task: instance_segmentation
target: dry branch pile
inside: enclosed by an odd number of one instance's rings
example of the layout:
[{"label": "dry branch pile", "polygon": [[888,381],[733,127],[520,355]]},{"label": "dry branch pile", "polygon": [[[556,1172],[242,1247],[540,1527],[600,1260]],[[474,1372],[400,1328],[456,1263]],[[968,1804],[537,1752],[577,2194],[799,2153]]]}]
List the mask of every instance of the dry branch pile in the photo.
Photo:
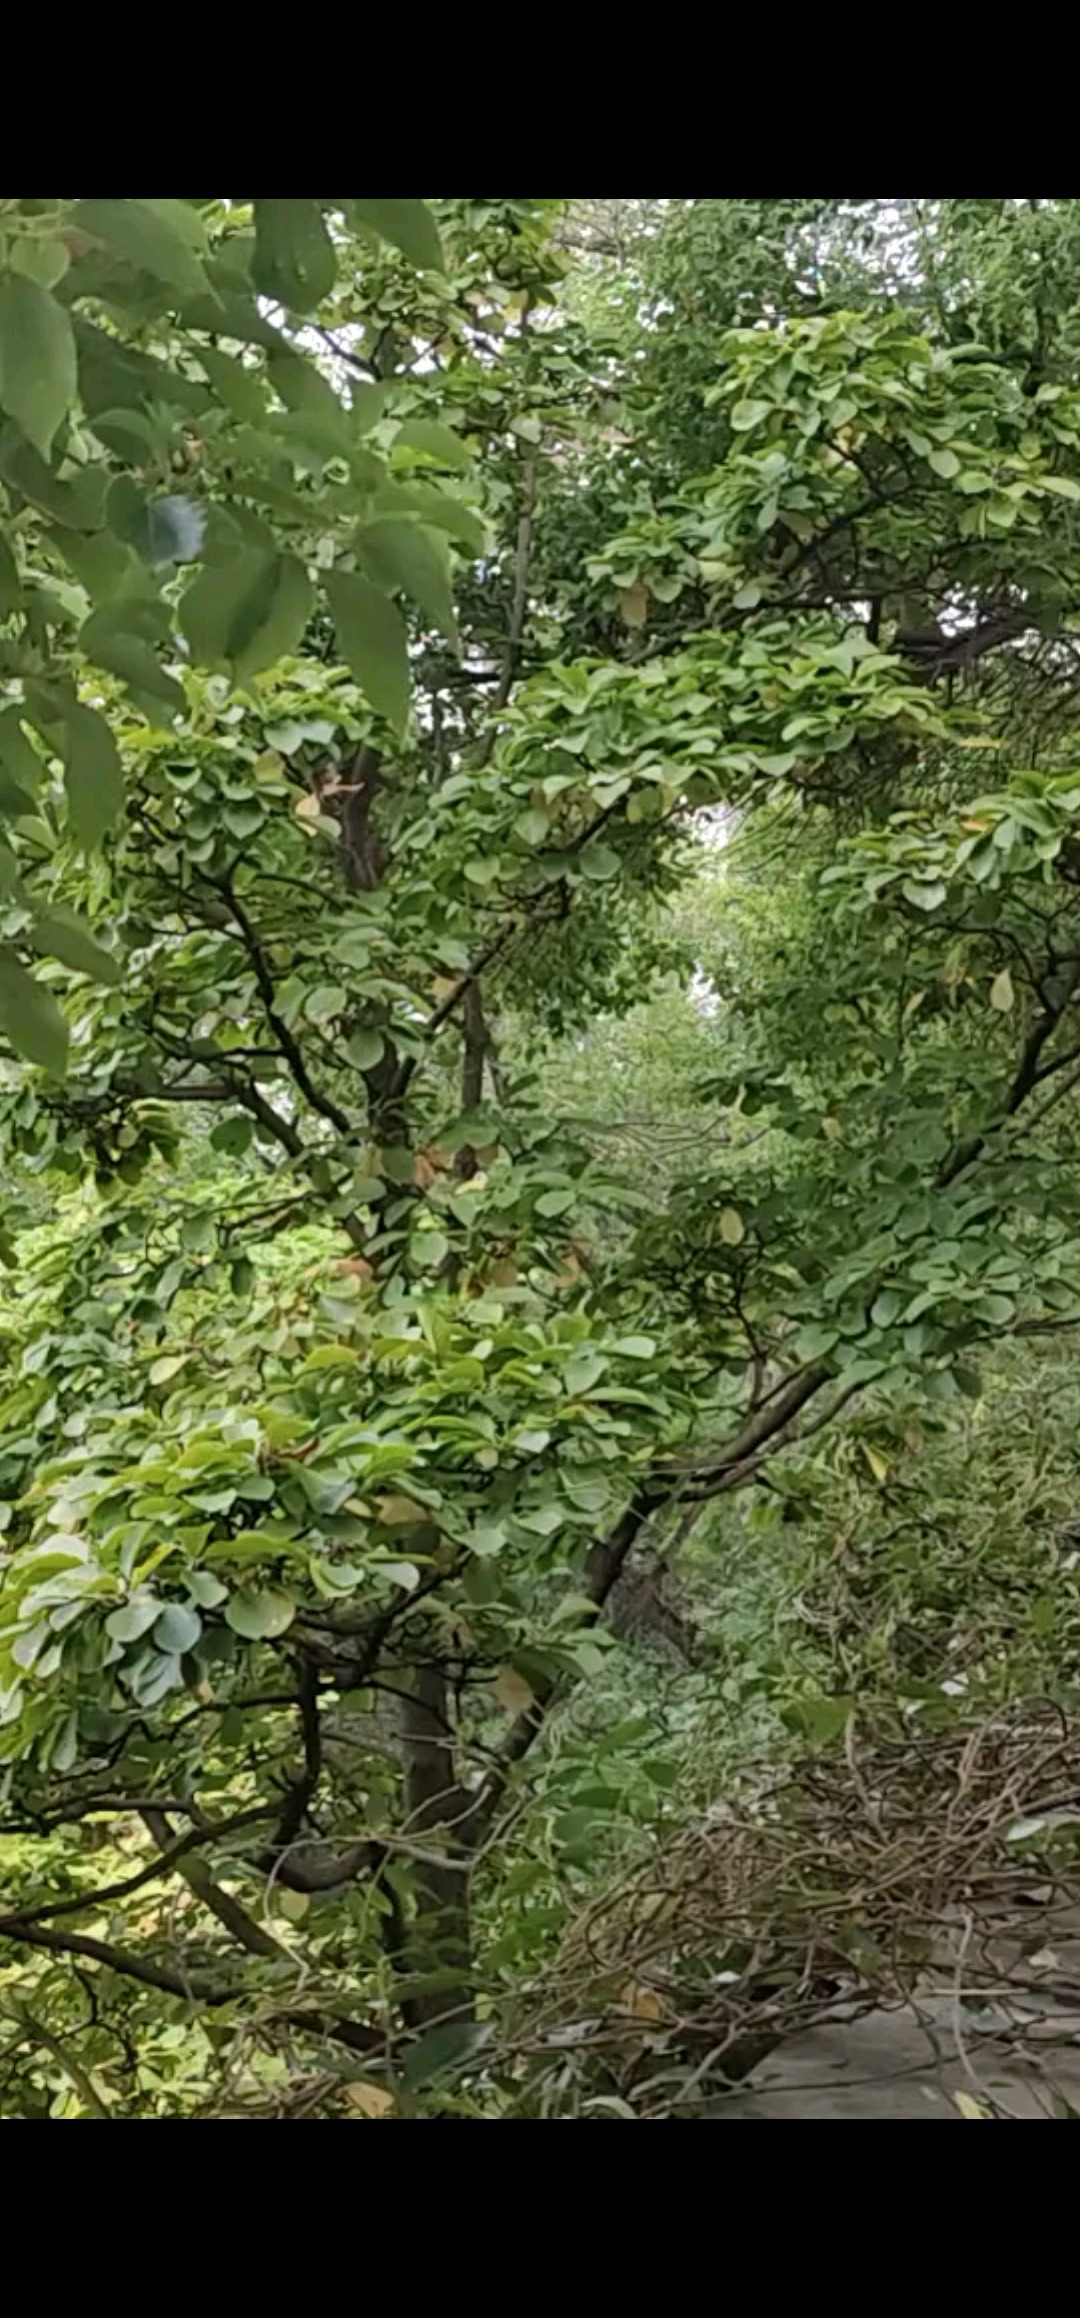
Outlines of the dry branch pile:
[{"label": "dry branch pile", "polygon": [[636,2115],[690,2115],[725,2082],[738,2082],[777,2046],[813,2025],[911,2003],[949,2019],[958,2050],[975,2050],[988,2035],[1023,2047],[1080,2035],[1080,1721],[1052,1705],[1028,1702],[975,1726],[935,1733],[850,1727],[843,1748],[747,1780],[700,1824],[642,1862],[584,1913],[533,1996],[516,2044],[516,2068],[551,2111],[614,2101],[617,2110]]}]

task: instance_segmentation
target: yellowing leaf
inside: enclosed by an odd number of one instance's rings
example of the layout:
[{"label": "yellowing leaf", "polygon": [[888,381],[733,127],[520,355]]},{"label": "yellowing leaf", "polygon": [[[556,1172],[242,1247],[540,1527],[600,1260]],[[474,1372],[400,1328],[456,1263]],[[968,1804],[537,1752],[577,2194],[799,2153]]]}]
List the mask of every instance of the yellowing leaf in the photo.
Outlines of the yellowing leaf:
[{"label": "yellowing leaf", "polygon": [[991,1006],[1004,1013],[1010,1012],[1016,999],[1009,969],[1005,968],[995,978],[991,986],[989,997]]},{"label": "yellowing leaf", "polygon": [[728,1206],[721,1209],[718,1224],[719,1237],[727,1244],[734,1246],[740,1244],[745,1236],[745,1228],[741,1215],[732,1207]]},{"label": "yellowing leaf", "polygon": [[841,1139],[843,1132],[842,1122],[830,1115],[822,1118],[822,1131],[827,1139],[834,1142]]},{"label": "yellowing leaf", "polygon": [[279,1888],[276,1894],[276,1905],[278,1913],[291,1923],[298,1923],[303,1920],[310,1908],[310,1897],[305,1893],[287,1888]]},{"label": "yellowing leaf", "polygon": [[651,2021],[661,2021],[664,2015],[662,2002],[656,1992],[640,1986],[629,1980],[620,1992],[619,2002],[622,2009],[632,2014],[635,2018]]},{"label": "yellowing leaf", "polygon": [[954,2095],[955,2104],[963,2117],[970,2119],[985,2120],[989,2113],[968,2093],[964,2091],[957,2091]]},{"label": "yellowing leaf", "polygon": [[861,1448],[872,1473],[877,1481],[882,1484],[887,1480],[890,1469],[889,1462],[882,1456],[880,1452],[864,1441]]},{"label": "yellowing leaf", "polygon": [[509,1714],[517,1715],[526,1712],[534,1703],[534,1694],[527,1680],[511,1665],[505,1665],[500,1670],[495,1682],[494,1688],[497,1701]]},{"label": "yellowing leaf", "polygon": [[367,2118],[380,2118],[389,2116],[394,2112],[395,2104],[394,2095],[387,2088],[362,2081],[356,2081],[344,2087],[344,2095],[348,2105]]},{"label": "yellowing leaf", "polygon": [[647,620],[649,601],[648,590],[640,583],[636,583],[621,592],[619,601],[621,614],[624,622],[629,627],[636,628],[644,626]]},{"label": "yellowing leaf", "polygon": [[375,1503],[378,1520],[385,1525],[402,1525],[423,1523],[430,1520],[429,1510],[407,1495],[400,1493],[393,1493],[376,1498]]}]

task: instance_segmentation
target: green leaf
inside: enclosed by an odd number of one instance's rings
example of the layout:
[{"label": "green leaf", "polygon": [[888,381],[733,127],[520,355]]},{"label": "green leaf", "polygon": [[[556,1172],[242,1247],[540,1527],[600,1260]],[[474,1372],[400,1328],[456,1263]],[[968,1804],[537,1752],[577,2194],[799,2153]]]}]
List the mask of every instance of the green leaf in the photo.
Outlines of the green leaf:
[{"label": "green leaf", "polygon": [[276,1639],[286,1631],[294,1619],[296,1606],[292,1599],[283,1593],[271,1590],[238,1593],[232,1597],[225,1612],[226,1623],[239,1635],[246,1639]]},{"label": "green leaf", "polygon": [[377,713],[385,717],[400,735],[406,727],[410,699],[410,680],[405,623],[399,610],[382,590],[355,573],[337,570],[327,573],[324,584],[341,655]]},{"label": "green leaf", "polygon": [[105,1620],[105,1632],[112,1639],[122,1643],[136,1642],[154,1625],[161,1613],[162,1605],[155,1596],[135,1596],[127,1603],[112,1612]]},{"label": "green leaf", "polygon": [[266,397],[261,374],[238,358],[201,345],[198,350],[198,358],[218,398],[232,414],[246,424],[259,426],[266,415]]},{"label": "green leaf", "polygon": [[32,929],[33,946],[41,953],[56,958],[75,972],[84,974],[103,984],[115,986],[122,980],[122,963],[99,942],[88,926],[73,912],[59,906],[38,916]]},{"label": "green leaf", "polygon": [[1073,501],[1080,499],[1080,485],[1070,477],[1058,475],[1042,475],[1040,479],[1041,489]]},{"label": "green leaf", "polygon": [[147,1707],[157,1704],[169,1691],[181,1687],[183,1682],[183,1667],[179,1654],[147,1653],[143,1662],[133,1667],[130,1672],[131,1690],[138,1704]]},{"label": "green leaf", "polygon": [[248,1148],[253,1138],[255,1127],[253,1119],[244,1112],[231,1114],[216,1122],[210,1133],[209,1140],[212,1148],[232,1156],[242,1155]]},{"label": "green leaf", "polygon": [[445,556],[439,542],[416,522],[391,519],[364,528],[358,536],[358,547],[374,578],[387,590],[401,588],[456,647],[458,635]]},{"label": "green leaf", "polygon": [[948,448],[932,449],[928,455],[928,463],[934,472],[943,479],[950,480],[959,473],[961,464],[960,459],[954,451]]},{"label": "green leaf", "polygon": [[46,289],[51,289],[62,279],[68,268],[70,261],[68,249],[61,241],[26,239],[13,243],[10,252],[10,263],[13,269]]},{"label": "green leaf", "polygon": [[493,2031],[490,2023],[446,2021],[427,2030],[405,2055],[402,2067],[403,2081],[414,2090],[444,2076],[458,2072],[491,2041]]},{"label": "green leaf", "polygon": [[410,263],[423,270],[444,270],[444,258],[436,225],[425,203],[418,200],[352,201],[348,208],[355,222],[370,229],[401,251]]},{"label": "green leaf", "polygon": [[119,756],[108,723],[97,711],[79,703],[68,711],[64,728],[63,752],[70,827],[78,843],[89,850],[95,847],[120,813],[123,803],[123,779]]},{"label": "green leaf", "polygon": [[399,507],[404,501],[432,527],[443,531],[477,556],[484,555],[488,542],[484,524],[476,511],[451,494],[434,488],[410,485],[395,502]]},{"label": "green leaf", "polygon": [[749,399],[741,402],[732,409],[730,420],[733,432],[748,432],[760,424],[761,420],[768,416],[771,407],[766,401]]},{"label": "green leaf", "polygon": [[789,1728],[804,1732],[812,1742],[824,1744],[838,1737],[844,1732],[856,1706],[855,1697],[848,1695],[816,1695],[797,1699],[785,1710],[782,1718]]},{"label": "green leaf", "polygon": [[436,1230],[427,1230],[418,1234],[412,1245],[412,1252],[421,1266],[426,1269],[438,1268],[445,1260],[449,1252],[449,1240],[445,1234]]},{"label": "green leaf", "polygon": [[310,313],[328,296],[334,285],[336,270],[335,252],[318,201],[305,199],[254,200],[255,246],[251,276],[259,290],[295,313]]},{"label": "green leaf", "polygon": [[574,1397],[587,1395],[607,1372],[607,1359],[583,1349],[572,1357],[565,1367],[563,1379],[566,1391]]},{"label": "green leaf", "polygon": [[548,813],[541,807],[528,807],[514,821],[514,832],[526,843],[534,846],[545,842],[551,825]]},{"label": "green leaf", "polygon": [[468,1548],[474,1555],[482,1559],[493,1558],[503,1550],[507,1541],[507,1533],[504,1527],[494,1524],[480,1524],[471,1531],[465,1541]]},{"label": "green leaf", "polygon": [[14,705],[0,712],[0,762],[21,790],[33,794],[39,785],[43,768],[41,759],[29,740],[23,727],[21,712],[18,706]]},{"label": "green leaf", "polygon": [[[6,769],[0,763],[0,815],[10,818],[30,817],[36,813],[36,803],[32,796],[11,779]],[[6,845],[3,850],[4,871],[0,881],[0,893],[7,893],[14,882],[15,872],[14,859]],[[9,860],[13,863],[9,874],[7,866]]]},{"label": "green leaf", "polygon": [[72,530],[92,533],[101,524],[108,479],[106,469],[94,467],[78,470],[70,480],[61,481],[38,452],[14,427],[7,427],[0,445],[0,475],[29,502]]},{"label": "green leaf", "polygon": [[429,456],[443,465],[460,470],[468,468],[471,463],[471,455],[465,444],[449,429],[438,422],[421,417],[405,420],[394,437],[392,450],[413,449]]},{"label": "green leaf", "polygon": [[161,665],[151,645],[139,636],[117,624],[110,618],[94,614],[81,633],[80,642],[93,663],[115,675],[127,686],[134,700],[152,723],[158,726],[169,723],[186,708],[186,700],[182,688]]},{"label": "green leaf", "polygon": [[201,228],[194,211],[184,214],[185,205],[177,201],[123,200],[81,200],[76,206],[72,221],[76,229],[107,245],[137,270],[147,272],[182,294],[210,295],[210,284],[194,242]]},{"label": "green leaf", "polygon": [[365,1071],[375,1067],[381,1059],[384,1050],[385,1042],[383,1034],[377,1030],[361,1028],[353,1032],[346,1044],[345,1050],[348,1057],[358,1070]]},{"label": "green leaf", "polygon": [[65,1018],[49,992],[25,970],[13,953],[7,947],[0,949],[0,1028],[20,1054],[58,1079],[66,1074],[69,1034]]},{"label": "green leaf", "polygon": [[1016,1306],[1012,1298],[998,1293],[987,1293],[976,1298],[970,1306],[974,1316],[992,1326],[1007,1326],[1015,1318]]},{"label": "green leaf", "polygon": [[947,889],[944,883],[937,881],[920,882],[913,880],[905,880],[902,887],[903,897],[913,905],[928,913],[937,909],[947,897]]},{"label": "green leaf", "polygon": [[[290,349],[273,355],[267,366],[272,387],[291,413],[317,419],[329,431],[342,454],[347,455],[352,448],[357,429],[351,420],[351,415],[329,382],[308,358]],[[389,390],[386,384],[364,384],[359,391],[365,396],[371,395],[369,423],[374,423]]]},{"label": "green leaf", "polygon": [[607,881],[618,873],[620,865],[618,856],[612,848],[593,839],[584,845],[578,857],[582,873],[592,881]]},{"label": "green leaf", "polygon": [[182,1604],[170,1603],[160,1612],[154,1627],[154,1638],[156,1646],[168,1654],[182,1655],[194,1648],[202,1632],[202,1621],[196,1610]]},{"label": "green leaf", "polygon": [[905,1304],[905,1296],[899,1291],[890,1288],[880,1291],[871,1308],[871,1321],[876,1328],[887,1328],[893,1323]]},{"label": "green leaf", "polygon": [[13,551],[6,537],[0,534],[0,618],[20,609],[23,601],[23,593],[19,570]]},{"label": "green leaf", "polygon": [[77,373],[75,344],[69,314],[43,287],[19,273],[0,276],[0,404],[44,459],[48,458],[57,430],[76,399]]},{"label": "green leaf", "polygon": [[572,1188],[558,1188],[541,1193],[537,1198],[535,1204],[537,1213],[548,1218],[562,1215],[574,1204],[577,1195]]},{"label": "green leaf", "polygon": [[191,1596],[201,1608],[215,1608],[227,1599],[227,1587],[218,1579],[208,1572],[198,1570],[189,1572],[184,1581]]},{"label": "green leaf", "polygon": [[180,623],[196,661],[211,667],[230,667],[238,680],[244,680],[298,648],[315,601],[306,570],[296,557],[285,554],[269,555],[252,549],[220,567],[205,569],[180,601]]}]

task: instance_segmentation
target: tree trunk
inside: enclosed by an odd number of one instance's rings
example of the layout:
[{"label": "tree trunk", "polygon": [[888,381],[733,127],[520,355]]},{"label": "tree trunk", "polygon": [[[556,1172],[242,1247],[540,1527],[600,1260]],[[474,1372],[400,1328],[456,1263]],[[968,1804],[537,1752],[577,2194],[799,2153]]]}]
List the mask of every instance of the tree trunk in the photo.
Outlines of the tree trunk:
[{"label": "tree trunk", "polygon": [[469,1902],[470,1855],[460,1833],[470,1799],[456,1782],[445,1670],[435,1663],[417,1667],[413,1691],[403,1699],[402,1720],[408,1838],[430,1855],[410,1861],[418,1911],[410,1936],[408,1962],[411,1973],[454,1973],[460,1978],[439,1987],[410,1993],[402,2007],[410,2027],[474,2017]]}]

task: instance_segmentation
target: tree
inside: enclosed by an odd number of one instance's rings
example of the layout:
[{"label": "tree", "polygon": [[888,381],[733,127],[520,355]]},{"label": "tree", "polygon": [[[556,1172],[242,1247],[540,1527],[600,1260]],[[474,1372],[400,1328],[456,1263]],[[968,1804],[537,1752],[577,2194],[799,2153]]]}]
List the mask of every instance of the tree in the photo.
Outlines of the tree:
[{"label": "tree", "polygon": [[[148,2054],[184,2003],[254,2072],[308,2042],[357,2054],[407,2101],[491,2043],[495,1990],[470,1932],[469,1891],[485,1900],[553,1707],[612,1647],[596,1619],[647,1534],[759,1476],[864,1393],[955,1392],[987,1339],[1073,1319],[1080,1287],[1068,1153],[1076,1078],[1075,777],[1068,762],[1080,404],[1070,382],[1072,205],[777,205],[748,269],[742,205],[678,205],[644,232],[628,288],[643,360],[627,360],[595,297],[561,299],[557,203],[254,204],[208,204],[18,205],[0,367],[15,574],[7,657],[11,854],[0,1020],[20,1060],[5,1066],[4,1130],[17,1185],[3,1473],[12,1510],[0,1610],[8,1812],[20,1882],[0,1937],[44,1966],[35,2012],[67,2052],[80,1972],[95,1966],[94,2097],[138,2099],[108,2038]],[[537,1049],[635,1001],[675,957],[662,905],[696,869],[695,815],[734,813],[758,865],[752,914],[719,979],[725,1054],[698,1091],[725,1140],[662,1200],[527,1079]],[[85,1830],[103,1822],[134,1854],[102,1885]],[[179,1919],[139,1911],[173,1877],[187,1894]],[[798,848],[770,902],[773,848]],[[29,379],[11,348],[44,348]]]}]

